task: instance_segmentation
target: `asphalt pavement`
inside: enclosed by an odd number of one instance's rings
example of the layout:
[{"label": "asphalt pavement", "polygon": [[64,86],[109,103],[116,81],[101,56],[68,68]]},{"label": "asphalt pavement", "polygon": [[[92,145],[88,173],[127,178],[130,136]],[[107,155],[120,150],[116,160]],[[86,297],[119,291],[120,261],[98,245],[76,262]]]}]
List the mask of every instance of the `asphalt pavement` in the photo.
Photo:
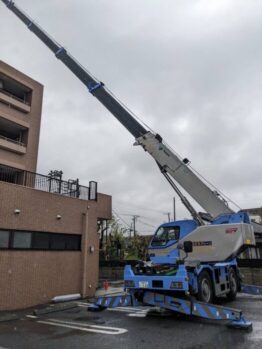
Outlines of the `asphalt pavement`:
[{"label": "asphalt pavement", "polygon": [[[48,313],[36,315],[30,310],[19,313],[18,319],[0,323],[0,348],[11,349],[24,349],[37,348],[42,349],[93,348],[102,349],[106,348],[133,349],[171,348],[182,349],[214,349],[218,348],[257,349],[262,349],[262,297],[254,296],[239,295],[236,301],[225,305],[242,310],[245,318],[253,322],[253,332],[227,328],[224,324],[202,320],[198,318],[190,318],[176,314],[157,311],[146,306],[140,307],[115,308],[95,313],[86,310],[90,304],[86,301],[77,301],[65,306],[64,310],[59,309]],[[107,291],[99,290],[99,294],[118,294],[121,290],[118,286],[110,287]]]}]

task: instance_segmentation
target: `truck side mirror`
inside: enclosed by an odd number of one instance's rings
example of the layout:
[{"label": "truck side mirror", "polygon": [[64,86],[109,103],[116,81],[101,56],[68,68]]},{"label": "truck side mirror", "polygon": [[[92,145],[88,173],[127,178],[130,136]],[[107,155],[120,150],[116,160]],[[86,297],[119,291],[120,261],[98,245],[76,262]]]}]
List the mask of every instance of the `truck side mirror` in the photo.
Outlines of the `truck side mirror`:
[{"label": "truck side mirror", "polygon": [[193,252],[193,245],[192,241],[184,241],[184,251],[185,253],[189,253]]}]

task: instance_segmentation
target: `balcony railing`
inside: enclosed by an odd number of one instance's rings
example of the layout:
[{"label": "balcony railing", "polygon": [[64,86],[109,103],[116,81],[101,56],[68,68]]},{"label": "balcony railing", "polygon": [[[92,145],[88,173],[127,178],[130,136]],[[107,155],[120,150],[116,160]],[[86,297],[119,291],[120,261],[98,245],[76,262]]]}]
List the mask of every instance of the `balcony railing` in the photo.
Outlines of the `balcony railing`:
[{"label": "balcony railing", "polygon": [[0,88],[0,92],[11,98],[15,99],[17,101],[25,104],[29,106],[30,106],[30,103],[25,100],[18,97],[8,92],[2,88]]},{"label": "balcony railing", "polygon": [[27,147],[26,146],[23,142],[12,139],[9,138],[4,136],[0,135],[0,139],[2,139],[9,142],[13,143],[17,145],[19,145],[23,147]]},{"label": "balcony railing", "polygon": [[51,193],[54,193],[69,197],[82,199],[85,200],[97,200],[97,182],[91,181],[89,183],[89,187],[83,186],[79,184],[79,180],[70,180],[66,181],[56,177],[52,176],[47,176],[40,174],[32,172],[26,171],[20,171],[20,172],[13,168],[5,166],[0,166],[0,181],[2,181],[24,186],[43,191]]}]

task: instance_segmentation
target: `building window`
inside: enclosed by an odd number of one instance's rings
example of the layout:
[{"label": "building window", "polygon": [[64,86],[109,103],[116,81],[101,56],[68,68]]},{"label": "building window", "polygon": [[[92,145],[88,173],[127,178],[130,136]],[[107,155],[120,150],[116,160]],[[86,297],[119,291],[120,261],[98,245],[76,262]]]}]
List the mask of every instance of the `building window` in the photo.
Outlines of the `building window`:
[{"label": "building window", "polygon": [[81,251],[81,235],[71,234],[62,234],[52,233],[20,231],[14,231],[0,230],[0,249],[13,249],[38,250],[69,251]]},{"label": "building window", "polygon": [[9,247],[9,239],[10,235],[9,231],[0,231],[0,249],[8,249]]},{"label": "building window", "polygon": [[12,247],[15,249],[29,249],[31,248],[31,244],[32,234],[31,232],[14,232],[12,244]]},{"label": "building window", "polygon": [[50,244],[50,249],[53,250],[65,250],[66,242],[66,236],[63,234],[53,234],[51,235]]},{"label": "building window", "polygon": [[34,233],[32,237],[32,249],[41,250],[48,250],[49,248],[49,235],[51,234],[45,233]]},{"label": "building window", "polygon": [[70,236],[68,235],[66,239],[66,250],[81,250],[81,237],[79,236]]},{"label": "building window", "polygon": [[18,82],[10,77],[6,75],[1,72],[0,75],[0,92],[17,100],[28,105],[31,105],[32,94],[32,90],[28,87]]}]

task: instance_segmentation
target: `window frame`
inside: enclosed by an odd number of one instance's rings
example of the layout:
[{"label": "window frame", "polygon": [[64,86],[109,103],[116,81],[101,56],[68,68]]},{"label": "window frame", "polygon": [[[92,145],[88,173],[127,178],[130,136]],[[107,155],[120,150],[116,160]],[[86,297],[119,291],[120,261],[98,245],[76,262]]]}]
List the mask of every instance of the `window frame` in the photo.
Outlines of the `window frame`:
[{"label": "window frame", "polygon": [[[71,251],[78,252],[82,250],[82,234],[70,234],[60,233],[44,232],[25,230],[20,230],[0,229],[0,235],[2,231],[9,233],[8,240],[8,247],[0,247],[0,251],[5,251],[9,250],[18,251],[56,251],[67,252]],[[18,233],[30,233],[31,235],[30,247],[14,247],[15,235]],[[48,239],[48,243],[46,248],[44,247],[35,247],[37,236],[41,235],[47,235]],[[55,239],[57,236],[60,239],[64,238],[64,248],[52,248],[52,239]],[[71,248],[74,243],[76,248]],[[74,241],[73,244],[71,239],[75,239],[75,243]]]}]

